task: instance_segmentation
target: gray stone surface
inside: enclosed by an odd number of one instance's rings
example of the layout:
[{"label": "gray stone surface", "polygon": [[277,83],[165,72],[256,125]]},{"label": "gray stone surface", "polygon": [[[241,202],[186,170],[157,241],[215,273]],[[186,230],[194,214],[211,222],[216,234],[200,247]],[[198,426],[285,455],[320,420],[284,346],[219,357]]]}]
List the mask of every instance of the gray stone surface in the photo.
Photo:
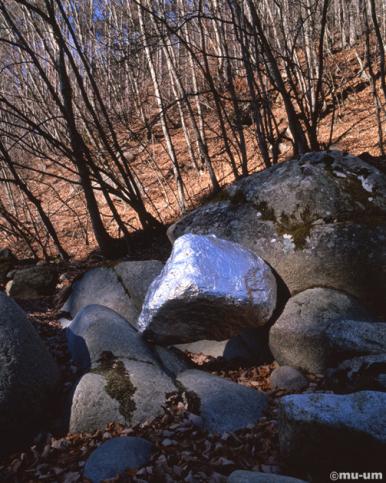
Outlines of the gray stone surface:
[{"label": "gray stone surface", "polygon": [[195,369],[191,369],[179,374],[177,378],[178,382],[186,392],[188,398],[190,411],[202,417],[204,428],[211,432],[221,433],[235,431],[257,423],[261,416],[267,405],[267,398],[265,394],[259,391],[243,386],[222,378]]},{"label": "gray stone surface", "polygon": [[163,414],[163,408],[166,402],[167,394],[177,390],[171,379],[157,365],[147,362],[140,362],[132,360],[119,359],[103,362],[98,369],[82,377],[75,390],[72,401],[70,420],[70,432],[92,432],[98,429],[104,429],[109,422],[117,422],[129,425],[139,424]]},{"label": "gray stone surface", "polygon": [[352,358],[344,361],[338,367],[327,370],[327,382],[330,387],[337,392],[352,392],[362,390],[367,390],[386,391],[386,353],[383,354],[369,355]]},{"label": "gray stone surface", "polygon": [[270,349],[280,365],[287,365],[316,373],[323,372],[332,362],[337,355],[328,344],[326,332],[338,319],[371,320],[371,315],[353,298],[341,292],[332,289],[320,288],[313,288],[300,293],[292,297],[287,303],[282,314],[271,328],[269,338]]},{"label": "gray stone surface", "polygon": [[300,480],[296,478],[291,477],[282,475],[259,472],[239,470],[236,470],[228,477],[227,482],[230,483],[307,483],[303,480]]},{"label": "gray stone surface", "polygon": [[76,387],[72,400],[69,428],[70,433],[83,432],[93,432],[100,429],[104,429],[108,423],[113,422],[124,424],[126,423],[125,417],[121,414],[119,401],[110,396],[105,389],[107,382],[104,376],[94,373],[88,373],[82,377]]},{"label": "gray stone surface", "polygon": [[139,333],[124,319],[117,313],[106,307],[98,305],[89,305],[80,310],[75,318],[68,327],[66,332],[69,350],[75,364],[84,371],[88,371],[91,367],[95,368],[99,363],[104,354],[108,353],[117,358],[124,358],[133,359],[141,361],[154,362],[155,358],[151,350],[144,341]]},{"label": "gray stone surface", "polygon": [[115,311],[134,325],[138,316],[138,311],[131,300],[127,295],[115,272],[112,268],[107,268],[103,267],[93,269],[87,272],[78,280],[73,284],[70,295],[62,308],[62,311],[68,313],[74,318],[79,311],[88,305],[97,304],[105,306]]},{"label": "gray stone surface", "polygon": [[295,368],[288,366],[282,366],[273,370],[271,374],[270,379],[271,384],[274,389],[280,389],[290,391],[301,391],[308,387],[308,381],[300,371]]},{"label": "gray stone surface", "polygon": [[292,465],[301,467],[306,471],[316,472],[321,469],[337,470],[339,468],[359,468],[378,468],[383,464],[386,447],[386,392],[362,391],[348,395],[320,394],[306,394],[286,396],[281,399],[279,407],[279,435],[280,451],[283,459]]},{"label": "gray stone surface", "polygon": [[274,268],[293,294],[317,286],[334,287],[359,298],[363,303],[375,308],[381,313],[386,314],[386,299],[384,295],[386,282],[386,176],[372,165],[350,155],[333,151],[331,152],[309,153],[299,159],[286,162],[252,175],[232,185],[223,192],[221,201],[213,201],[191,212],[170,228],[168,234],[172,241],[186,233],[211,234],[237,242],[249,248],[265,260]]},{"label": "gray stone surface", "polygon": [[20,299],[35,299],[44,296],[48,296],[54,293],[58,279],[58,272],[55,266],[49,265],[38,265],[31,267],[14,271],[13,279],[7,283],[6,291],[9,296]]},{"label": "gray stone surface", "polygon": [[172,347],[168,348],[162,346],[154,345],[154,350],[159,360],[161,365],[167,373],[174,377],[180,373],[184,371],[193,367],[192,362],[184,354],[184,353],[177,349]]},{"label": "gray stone surface", "polygon": [[4,294],[0,292],[0,431],[1,435],[0,454],[10,451],[17,446],[26,442],[46,416],[45,412],[59,380],[59,374],[55,363],[44,344],[20,307],[11,299]]},{"label": "gray stone surface", "polygon": [[143,303],[150,285],[157,276],[159,275],[163,268],[163,263],[156,260],[148,260],[144,261],[127,261],[117,264],[114,269],[137,309],[139,314],[141,312]]},{"label": "gray stone surface", "polygon": [[115,311],[134,325],[136,325],[148,287],[162,269],[162,263],[155,260],[149,261],[132,261],[122,262],[113,267],[101,267],[93,269],[85,273],[82,277],[74,283],[69,297],[63,306],[61,311],[69,313],[73,318],[83,308],[88,305],[97,304],[105,306]]},{"label": "gray stone surface", "polygon": [[254,364],[263,364],[272,361],[272,355],[268,346],[268,327],[243,329],[240,334],[224,341],[202,340],[189,343],[175,345],[179,350],[199,354],[216,358],[220,357],[227,361],[237,360]]},{"label": "gray stone surface", "polygon": [[135,437],[118,437],[110,440],[104,443],[99,447],[93,451],[87,460],[84,470],[84,476],[89,479],[93,483],[99,483],[105,480],[113,478],[128,470],[134,470],[143,466],[149,462],[152,449],[152,444],[143,438]]},{"label": "gray stone surface", "polygon": [[326,337],[331,348],[334,354],[339,354],[339,359],[341,360],[357,356],[365,355],[386,353],[386,323],[376,322],[364,322],[356,320],[340,320],[328,327],[326,331]]},{"label": "gray stone surface", "polygon": [[222,340],[240,332],[243,328],[261,326],[268,322],[276,306],[276,280],[271,270],[264,261],[239,245],[213,237],[206,237],[194,235],[186,235],[175,242],[172,253],[159,277],[154,280],[147,294],[138,324],[139,329],[145,332],[146,336],[160,343],[169,344],[188,342],[203,339]]}]

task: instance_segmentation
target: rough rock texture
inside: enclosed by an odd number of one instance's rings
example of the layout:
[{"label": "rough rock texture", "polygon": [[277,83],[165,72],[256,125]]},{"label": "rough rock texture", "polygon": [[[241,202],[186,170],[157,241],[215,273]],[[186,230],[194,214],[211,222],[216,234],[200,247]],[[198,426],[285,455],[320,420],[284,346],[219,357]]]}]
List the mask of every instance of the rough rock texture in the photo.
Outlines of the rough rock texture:
[{"label": "rough rock texture", "polygon": [[145,299],[148,289],[153,280],[159,275],[163,268],[163,263],[156,260],[149,260],[145,261],[132,261],[122,262],[115,266],[114,269],[123,285],[126,291],[130,296],[139,314],[141,312],[143,303]]},{"label": "rough rock texture", "polygon": [[17,263],[17,259],[16,258],[10,250],[6,248],[0,250],[0,283],[4,283],[7,279],[7,275]]},{"label": "rough rock texture", "polygon": [[224,341],[202,340],[190,343],[175,345],[179,350],[199,354],[199,353],[216,358],[221,357],[228,361],[236,360],[259,365],[272,361],[272,355],[268,346],[268,327],[243,329],[240,334]]},{"label": "rough rock texture", "polygon": [[300,293],[292,297],[288,302],[282,314],[272,327],[270,331],[269,342],[270,348],[276,360],[282,365],[287,365],[314,372],[322,372],[328,367],[334,366],[334,359],[339,356],[329,345],[326,332],[330,326],[333,331],[333,325],[338,319],[371,320],[371,315],[353,298],[341,292],[332,289],[318,288],[313,288]]},{"label": "rough rock texture", "polygon": [[386,282],[386,176],[372,165],[352,156],[335,151],[330,152],[308,153],[300,158],[277,165],[248,177],[232,185],[222,193],[219,201],[214,201],[191,212],[170,228],[168,233],[172,241],[186,233],[211,234],[237,242],[249,248],[265,260],[274,268],[293,294],[317,286],[334,287],[355,296],[370,307],[375,307],[381,313],[386,314],[386,299],[384,295]]},{"label": "rough rock texture", "polygon": [[85,273],[82,277],[74,283],[69,297],[62,308],[62,311],[69,313],[73,318],[83,308],[89,305],[97,303],[113,310],[131,323],[135,323],[138,313],[130,299],[127,295],[115,272],[112,268],[107,268],[103,267],[93,269]]},{"label": "rough rock texture", "polygon": [[343,469],[351,472],[355,467],[363,470],[370,467],[373,472],[384,463],[384,457],[386,449],[386,392],[364,391],[348,395],[320,394],[306,394],[286,396],[281,399],[279,410],[279,434],[280,450],[283,458],[290,464],[314,472],[323,469],[327,471]]},{"label": "rough rock texture", "polygon": [[54,361],[33,327],[20,307],[11,299],[4,294],[0,292],[0,432],[1,436],[0,447],[0,454],[10,451],[19,445],[27,442],[44,418],[47,406],[59,380],[59,374]]},{"label": "rough rock texture", "polygon": [[352,392],[362,390],[367,390],[386,391],[386,353],[382,354],[370,355],[352,358],[341,363],[338,367],[330,369],[326,372],[327,378],[327,382],[330,387],[337,392]]},{"label": "rough rock texture", "polygon": [[199,370],[193,369],[184,372],[178,375],[177,380],[179,384],[187,393],[189,404],[189,410],[202,418],[204,427],[209,431],[218,433],[229,432],[244,428],[251,424],[255,424],[260,418],[267,405],[267,398],[264,393],[255,390],[229,381],[220,377],[214,376]]},{"label": "rough rock texture", "polygon": [[118,437],[110,440],[104,443],[91,453],[86,463],[84,471],[84,476],[89,479],[93,483],[99,483],[105,480],[113,478],[128,470],[134,470],[139,468],[149,462],[152,449],[152,444],[143,438],[133,437]]},{"label": "rough rock texture", "polygon": [[192,362],[184,354],[184,353],[173,347],[167,348],[158,345],[153,348],[163,369],[169,374],[173,377],[184,371],[193,367]]},{"label": "rough rock texture", "polygon": [[155,362],[155,358],[150,349],[135,329],[124,319],[118,314],[112,310],[106,307],[98,305],[89,305],[82,309],[68,327],[66,332],[67,334],[68,346],[73,360],[78,367],[85,371],[97,366],[106,354],[119,358],[123,358],[134,359],[140,361]]},{"label": "rough rock texture", "polygon": [[108,423],[115,422],[125,424],[126,420],[124,416],[120,413],[120,405],[119,401],[110,396],[105,389],[107,382],[105,378],[100,374],[92,373],[88,373],[81,378],[75,390],[72,401],[69,425],[69,429],[70,433],[81,432],[93,432],[99,429],[104,429]]},{"label": "rough rock texture", "polygon": [[152,419],[162,414],[166,401],[167,394],[177,390],[172,381],[157,365],[147,362],[140,362],[134,360],[118,359],[101,361],[100,367],[82,377],[75,390],[72,401],[70,420],[70,432],[92,432],[98,429],[102,429],[110,422],[116,422],[133,425]]},{"label": "rough rock texture", "polygon": [[136,324],[147,290],[154,278],[158,275],[162,268],[162,263],[158,261],[121,262],[112,268],[101,267],[93,269],[85,273],[82,278],[74,283],[69,297],[62,308],[62,311],[68,313],[73,317],[85,306],[98,303],[99,305],[103,305],[115,311],[134,325]]},{"label": "rough rock texture", "polygon": [[326,337],[333,353],[339,354],[339,359],[341,360],[356,356],[386,353],[386,323],[376,322],[377,323],[346,320],[340,320],[328,327],[326,331]]},{"label": "rough rock texture", "polygon": [[222,340],[238,333],[244,328],[263,325],[268,322],[276,306],[276,279],[266,263],[251,252],[236,244],[213,237],[206,237],[194,235],[186,235],[175,242],[172,253],[162,272],[153,282],[146,297],[138,323],[140,329],[157,342],[174,344],[204,339]]},{"label": "rough rock texture", "polygon": [[228,483],[307,483],[303,480],[301,480],[292,477],[281,475],[250,471],[236,470],[227,479]]},{"label": "rough rock texture", "polygon": [[271,373],[270,380],[271,384],[274,389],[280,389],[290,391],[301,391],[305,389],[308,385],[308,381],[299,370],[289,366],[282,366],[277,368]]},{"label": "rough rock texture", "polygon": [[7,283],[6,290],[9,296],[20,299],[33,299],[51,295],[54,293],[58,279],[58,273],[55,267],[48,265],[38,265],[32,267],[16,270],[12,280]]}]

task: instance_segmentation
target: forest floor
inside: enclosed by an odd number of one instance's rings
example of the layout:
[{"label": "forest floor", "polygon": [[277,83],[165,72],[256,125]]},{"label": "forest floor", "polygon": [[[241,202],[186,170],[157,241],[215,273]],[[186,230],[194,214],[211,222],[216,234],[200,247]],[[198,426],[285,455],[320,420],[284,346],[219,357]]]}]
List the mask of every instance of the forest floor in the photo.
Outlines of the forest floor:
[{"label": "forest floor", "polygon": [[[76,367],[72,365],[67,348],[65,333],[58,319],[61,294],[21,304],[57,362],[61,373],[61,382],[56,401],[46,418],[47,426],[35,439],[31,447],[9,456],[0,463],[0,482],[36,482],[40,481],[72,483],[89,481],[82,477],[82,471],[88,456],[102,442],[119,435],[142,436],[154,444],[151,463],[137,472],[129,472],[111,481],[122,482],[145,482],[157,483],[181,481],[192,483],[207,482],[226,482],[226,476],[236,469],[243,469],[305,477],[306,475],[295,475],[280,462],[278,448],[277,417],[277,400],[288,392],[275,390],[270,387],[269,377],[276,363],[259,366],[247,366],[195,354],[188,354],[192,361],[203,370],[266,393],[269,399],[269,405],[264,417],[255,425],[231,434],[218,435],[210,434],[194,425],[183,399],[177,393],[170,395],[164,415],[135,427],[129,428],[116,424],[110,424],[105,429],[92,433],[64,434],[63,429],[64,407],[71,394],[71,389],[79,376]],[[310,384],[308,391],[323,390],[323,380],[320,375],[306,374]]]},{"label": "forest floor", "polygon": [[[14,454],[0,462],[0,481],[19,482],[34,482],[39,481],[73,483],[82,481],[82,469],[89,454],[99,443],[117,435],[141,435],[155,444],[151,464],[134,474],[128,474],[117,481],[147,481],[157,483],[172,481],[201,482],[224,482],[226,476],[236,469],[252,469],[266,472],[292,474],[280,461],[278,450],[277,417],[277,401],[285,392],[272,390],[269,379],[274,363],[257,367],[231,366],[220,359],[216,360],[191,355],[192,360],[202,369],[267,393],[270,401],[266,416],[255,426],[224,436],[209,435],[192,424],[184,402],[176,395],[171,396],[163,417],[130,429],[117,425],[111,425],[93,434],[62,434],[63,407],[74,383],[79,376],[69,357],[64,331],[58,320],[60,307],[72,280],[89,268],[104,262],[95,252],[96,247],[81,194],[70,192],[69,183],[58,180],[49,187],[45,187],[44,200],[66,249],[73,255],[73,261],[57,266],[67,277],[54,297],[21,304],[49,348],[61,370],[61,388],[56,402],[47,418],[47,429],[36,438],[34,445],[24,451]],[[345,77],[342,81],[342,102],[336,112],[331,149],[337,149],[357,155],[364,153],[377,157],[379,152],[377,145],[377,130],[370,87],[359,76],[354,51],[338,54],[344,57],[338,60]],[[179,215],[169,160],[161,143],[155,142],[151,147],[161,173],[167,181],[160,184],[153,165],[144,163],[143,155],[134,161],[134,167],[163,222],[167,224],[172,223]],[[188,195],[189,209],[199,205],[209,193],[208,175],[196,173],[188,164],[188,155],[181,130],[174,130],[173,137],[180,163],[185,166],[183,175]],[[165,236],[152,240],[141,238],[141,234],[133,234],[134,251],[130,259],[166,259],[171,248]],[[214,124],[210,139],[210,154],[223,187],[233,180],[229,165],[225,163],[222,146]],[[256,155],[257,149],[253,128],[245,127],[245,134],[248,146],[250,173],[262,168]],[[327,144],[330,138],[332,115],[331,111],[322,121],[319,134],[321,142]],[[119,210],[124,220],[135,230],[138,226],[132,211],[120,204]],[[322,390],[325,383],[320,375],[308,374],[311,391]],[[288,143],[281,146],[280,162],[291,158],[292,146]],[[23,256],[23,250],[13,247],[19,256]]]}]

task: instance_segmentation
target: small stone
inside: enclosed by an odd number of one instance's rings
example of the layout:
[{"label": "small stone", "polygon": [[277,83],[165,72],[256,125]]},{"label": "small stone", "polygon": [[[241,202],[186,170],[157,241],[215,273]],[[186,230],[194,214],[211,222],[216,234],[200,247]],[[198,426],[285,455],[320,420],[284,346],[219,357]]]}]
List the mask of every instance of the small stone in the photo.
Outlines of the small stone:
[{"label": "small stone", "polygon": [[92,452],[86,463],[84,470],[84,476],[89,479],[93,483],[99,483],[103,481],[117,476],[127,470],[134,470],[143,466],[149,462],[152,449],[152,445],[146,439],[135,437],[118,437],[110,440],[104,443],[98,448]]},{"label": "small stone", "polygon": [[305,389],[308,385],[308,381],[299,370],[289,366],[282,366],[275,369],[271,374],[270,378],[271,384],[274,389],[281,389],[289,391],[301,391]]}]

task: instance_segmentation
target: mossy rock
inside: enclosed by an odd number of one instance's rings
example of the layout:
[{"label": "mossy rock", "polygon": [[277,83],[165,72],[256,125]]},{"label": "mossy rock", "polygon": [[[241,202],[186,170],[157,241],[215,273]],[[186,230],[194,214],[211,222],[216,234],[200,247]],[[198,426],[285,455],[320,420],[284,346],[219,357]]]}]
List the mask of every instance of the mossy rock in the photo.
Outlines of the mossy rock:
[{"label": "mossy rock", "polygon": [[154,363],[115,358],[113,354],[108,354],[106,358],[101,362],[100,366],[82,377],[75,390],[72,402],[70,421],[70,432],[92,432],[99,429],[104,429],[108,423],[115,422],[127,425],[134,425],[139,424],[163,414],[163,409],[166,403],[167,395],[177,390],[171,378],[165,374],[159,366]]},{"label": "mossy rock", "polygon": [[271,265],[292,294],[317,286],[324,286],[342,290],[358,298],[379,315],[386,316],[386,300],[384,296],[386,288],[386,175],[371,164],[345,153],[333,151],[329,152],[309,153],[301,157],[275,166],[242,179],[225,189],[221,200],[204,205],[185,216],[169,229],[168,234],[172,241],[186,233],[211,234],[237,242],[249,248]]}]

